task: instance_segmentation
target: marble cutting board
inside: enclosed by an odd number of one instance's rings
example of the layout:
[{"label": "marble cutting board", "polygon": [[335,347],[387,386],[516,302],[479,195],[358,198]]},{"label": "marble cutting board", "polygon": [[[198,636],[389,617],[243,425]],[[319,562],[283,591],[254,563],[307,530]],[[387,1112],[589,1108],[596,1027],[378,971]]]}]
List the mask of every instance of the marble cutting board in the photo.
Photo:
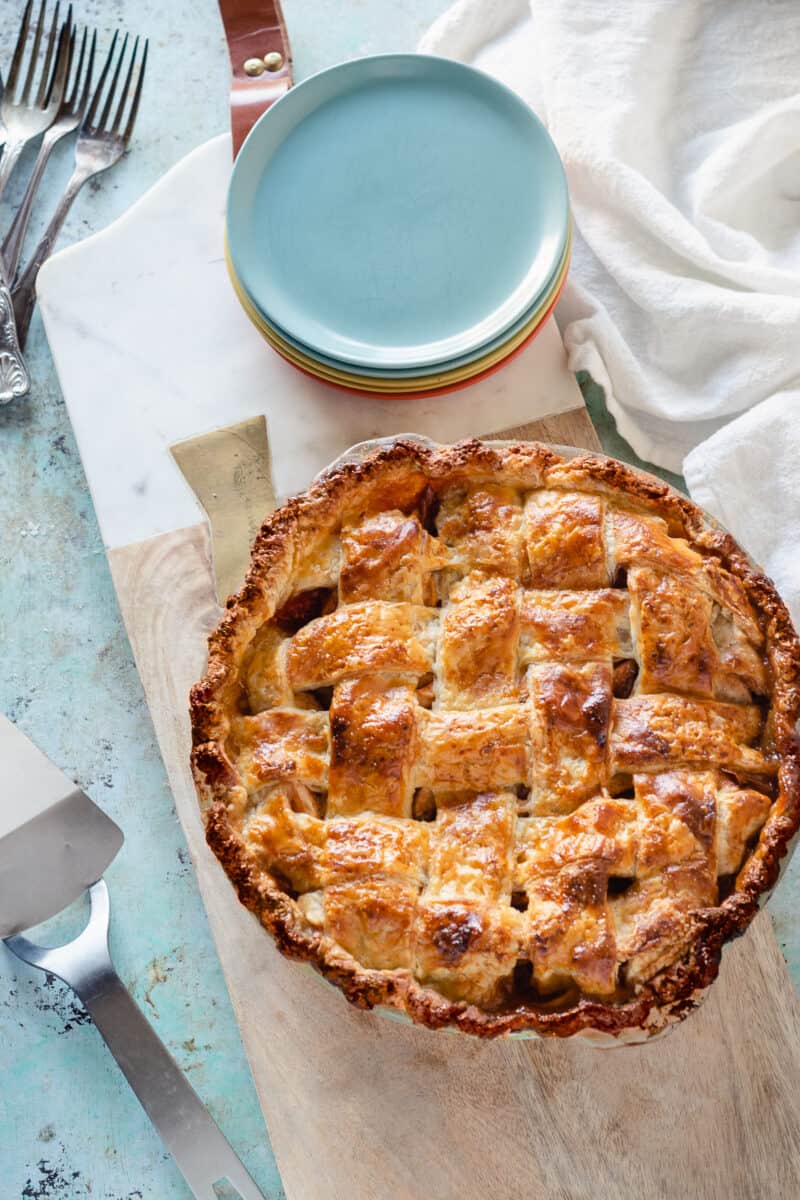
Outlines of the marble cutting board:
[{"label": "marble cutting board", "polygon": [[650,1197],[774,1197],[800,1194],[800,1024],[796,999],[766,915],[725,956],[721,979],[700,1012],[665,1039],[645,1047],[602,1052],[586,1045],[512,1041],[488,1044],[401,1026],[354,1010],[306,968],[285,961],[242,906],[204,842],[188,766],[187,690],[204,668],[204,636],[218,619],[207,524],[168,450],[178,441],[261,414],[266,416],[278,497],[304,486],[313,474],[352,442],[411,428],[439,440],[538,422],[539,437],[596,445],[554,324],[499,374],[465,391],[427,401],[370,401],[341,395],[298,374],[265,348],[237,306],[225,277],[220,226],[231,156],[227,137],[200,147],[110,229],[54,258],[40,275],[40,302],[66,402],[76,433],[126,623],[289,1200],[407,1200],[494,1197],[504,1200],[646,1200]]}]

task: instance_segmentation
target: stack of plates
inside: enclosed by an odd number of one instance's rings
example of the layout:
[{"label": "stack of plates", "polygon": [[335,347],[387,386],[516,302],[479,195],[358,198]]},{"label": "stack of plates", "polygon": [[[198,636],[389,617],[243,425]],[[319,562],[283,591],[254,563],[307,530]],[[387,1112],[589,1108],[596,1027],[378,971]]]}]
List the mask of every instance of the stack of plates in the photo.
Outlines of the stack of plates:
[{"label": "stack of plates", "polygon": [[226,236],[230,277],[245,311],[270,345],[299,369],[348,390],[388,396],[428,395],[462,386],[496,369],[535,335],[552,310],[566,276],[572,242],[569,202],[562,162],[543,125],[518,96],[478,70],[441,58],[403,54],[359,59],[322,72],[292,89],[257,122],[238,155],[228,197]]}]

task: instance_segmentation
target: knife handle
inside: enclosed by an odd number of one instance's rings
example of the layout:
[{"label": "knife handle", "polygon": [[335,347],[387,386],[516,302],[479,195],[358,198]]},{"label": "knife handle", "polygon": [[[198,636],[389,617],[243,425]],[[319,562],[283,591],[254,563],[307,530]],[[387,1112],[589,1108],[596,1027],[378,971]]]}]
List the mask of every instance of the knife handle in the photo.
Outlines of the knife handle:
[{"label": "knife handle", "polygon": [[11,294],[4,280],[0,277],[0,405],[4,405],[14,400],[26,396],[30,390],[30,380],[27,367],[21,352],[18,339]]},{"label": "knife handle", "polygon": [[288,36],[279,0],[219,0],[232,68],[231,105],[231,122],[234,158],[254,123],[292,85],[292,62]]}]

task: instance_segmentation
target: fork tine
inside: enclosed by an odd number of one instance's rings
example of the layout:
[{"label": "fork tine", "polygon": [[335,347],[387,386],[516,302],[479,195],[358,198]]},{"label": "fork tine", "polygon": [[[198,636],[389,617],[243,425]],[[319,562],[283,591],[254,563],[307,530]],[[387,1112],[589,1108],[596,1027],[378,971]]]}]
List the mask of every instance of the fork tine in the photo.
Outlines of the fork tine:
[{"label": "fork tine", "polygon": [[59,36],[57,53],[54,67],[47,93],[46,102],[48,106],[59,107],[63,99],[71,66],[75,42],[75,30],[71,20],[71,7],[67,19],[63,22]]},{"label": "fork tine", "polygon": [[98,128],[105,129],[111,110],[118,82],[121,69],[124,61],[129,36],[126,32],[124,36],[114,72],[109,87],[102,113],[98,121]]},{"label": "fork tine", "polygon": [[50,33],[48,37],[46,52],[35,102],[37,106],[41,107],[45,105],[47,95],[51,85],[51,67],[55,46],[58,41],[59,49],[61,45],[61,39],[58,20],[60,4],[57,0],[51,24]]},{"label": "fork tine", "polygon": [[23,15],[6,86],[9,96],[13,95],[16,84],[29,29],[32,0],[27,0]]},{"label": "fork tine", "polygon": [[35,28],[33,46],[29,61],[28,70],[21,97],[21,103],[27,105],[30,99],[30,94],[37,65],[46,9],[46,0],[41,0],[38,17]]},{"label": "fork tine", "polygon": [[[70,69],[70,84],[69,93],[64,96],[64,106],[71,111],[77,100],[81,83],[82,71],[86,48],[87,28],[84,27],[81,39],[78,57],[74,70]],[[75,41],[78,31],[73,29],[70,60],[75,61]]]},{"label": "fork tine", "polygon": [[[67,67],[67,75],[64,84],[62,100],[67,101],[67,88],[71,82],[73,92],[75,88],[75,80],[73,76],[73,65],[75,61],[75,56],[78,34],[78,27],[70,23],[71,10],[64,24],[66,28],[70,30],[68,50],[66,55]],[[80,49],[80,56],[76,64],[75,77],[79,74],[84,47],[82,42]],[[50,90],[51,94],[55,84],[56,68]],[[84,43],[85,41],[85,30],[84,32]]]},{"label": "fork tine", "polygon": [[88,127],[92,125],[103,89],[114,55],[118,34],[116,31],[113,36],[110,48],[98,82],[92,97],[91,103],[88,111],[84,119],[84,125]]},{"label": "fork tine", "polygon": [[139,37],[137,36],[135,40],[124,84],[122,90],[113,126],[110,131],[115,134],[119,132],[121,125],[122,118],[126,103],[129,98],[130,88],[138,51]]},{"label": "fork tine", "polygon": [[149,39],[146,39],[144,45],[139,71],[137,84],[127,123],[123,135],[123,139],[126,147],[130,140],[137,115],[141,96],[147,60],[149,44]]},{"label": "fork tine", "polygon": [[93,76],[97,34],[94,30],[92,37],[84,80],[81,94],[79,100],[80,107],[85,112],[89,101]]}]

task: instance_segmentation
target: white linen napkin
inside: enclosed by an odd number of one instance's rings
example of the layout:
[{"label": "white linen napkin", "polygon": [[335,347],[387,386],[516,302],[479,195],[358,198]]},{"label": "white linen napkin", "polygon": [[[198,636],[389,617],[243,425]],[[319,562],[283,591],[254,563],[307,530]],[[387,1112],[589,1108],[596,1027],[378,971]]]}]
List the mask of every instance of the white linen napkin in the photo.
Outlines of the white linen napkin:
[{"label": "white linen napkin", "polygon": [[731,422],[688,454],[684,464],[685,477],[692,497],[731,530],[746,549],[765,567],[790,609],[796,624],[800,629],[800,419],[800,390],[771,397]]},{"label": "white linen napkin", "polygon": [[800,570],[789,559],[800,538],[799,436],[800,344],[800,4],[795,0],[618,0],[578,4],[570,0],[460,0],[426,33],[420,50],[473,61],[519,91],[543,118],[564,159],[578,232],[570,276],[557,313],[573,370],[587,369],[603,388],[620,432],[641,457],[672,471],[684,470],[693,496],[718,516],[776,578],[800,618]]}]

